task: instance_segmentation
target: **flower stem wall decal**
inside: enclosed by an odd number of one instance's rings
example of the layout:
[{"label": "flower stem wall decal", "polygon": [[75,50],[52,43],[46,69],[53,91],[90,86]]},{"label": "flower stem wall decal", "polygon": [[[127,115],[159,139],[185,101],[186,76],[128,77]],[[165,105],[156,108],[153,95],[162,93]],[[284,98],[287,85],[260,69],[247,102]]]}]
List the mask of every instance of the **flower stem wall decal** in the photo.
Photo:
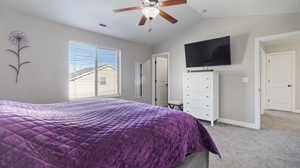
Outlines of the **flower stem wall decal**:
[{"label": "flower stem wall decal", "polygon": [[15,70],[16,74],[16,80],[15,78],[16,83],[18,83],[19,77],[21,71],[21,67],[23,67],[23,65],[31,63],[30,61],[26,61],[22,62],[21,59],[21,51],[25,49],[26,48],[31,47],[27,45],[28,42],[24,33],[19,31],[14,31],[9,34],[9,40],[12,44],[16,46],[17,49],[16,50],[8,49],[6,50],[16,56],[17,60],[17,65],[11,65],[11,64],[8,66]]}]

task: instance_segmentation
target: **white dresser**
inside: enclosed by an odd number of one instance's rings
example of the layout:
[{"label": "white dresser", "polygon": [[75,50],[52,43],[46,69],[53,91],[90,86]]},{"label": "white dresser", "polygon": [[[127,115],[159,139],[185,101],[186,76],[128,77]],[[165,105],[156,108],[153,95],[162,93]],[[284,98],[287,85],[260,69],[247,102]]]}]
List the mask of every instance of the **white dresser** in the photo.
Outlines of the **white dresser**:
[{"label": "white dresser", "polygon": [[213,127],[215,121],[219,118],[219,76],[218,72],[212,71],[207,72],[190,72],[184,73],[183,82],[183,105],[184,111],[190,114],[199,119],[203,120],[210,121]]}]

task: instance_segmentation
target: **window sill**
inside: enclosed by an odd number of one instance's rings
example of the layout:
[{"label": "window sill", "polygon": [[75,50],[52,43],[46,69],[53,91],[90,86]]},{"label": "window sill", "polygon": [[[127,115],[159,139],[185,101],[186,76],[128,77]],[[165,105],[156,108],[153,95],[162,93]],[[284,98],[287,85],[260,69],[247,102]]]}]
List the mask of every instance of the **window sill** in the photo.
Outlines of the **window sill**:
[{"label": "window sill", "polygon": [[93,97],[81,98],[73,99],[69,99],[69,101],[79,101],[90,100],[102,98],[121,98],[121,95],[117,94],[119,95],[112,95],[98,96]]}]

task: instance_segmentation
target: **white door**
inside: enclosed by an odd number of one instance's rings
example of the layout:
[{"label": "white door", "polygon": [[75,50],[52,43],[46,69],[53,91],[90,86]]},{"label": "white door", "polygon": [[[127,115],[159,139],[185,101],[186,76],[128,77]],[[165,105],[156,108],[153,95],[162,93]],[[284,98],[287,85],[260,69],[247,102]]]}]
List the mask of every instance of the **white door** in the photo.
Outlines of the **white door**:
[{"label": "white door", "polygon": [[267,75],[266,74],[267,80],[266,85],[267,97],[266,104],[268,109],[287,111],[292,111],[293,105],[293,88],[294,64],[294,59],[295,55],[291,52],[286,52],[284,53],[276,53],[268,54],[267,57],[267,67],[266,71]]},{"label": "white door", "polygon": [[168,61],[167,57],[156,57],[155,72],[156,79],[155,82],[155,91],[156,95],[155,104],[159,106],[167,107],[168,105]]}]

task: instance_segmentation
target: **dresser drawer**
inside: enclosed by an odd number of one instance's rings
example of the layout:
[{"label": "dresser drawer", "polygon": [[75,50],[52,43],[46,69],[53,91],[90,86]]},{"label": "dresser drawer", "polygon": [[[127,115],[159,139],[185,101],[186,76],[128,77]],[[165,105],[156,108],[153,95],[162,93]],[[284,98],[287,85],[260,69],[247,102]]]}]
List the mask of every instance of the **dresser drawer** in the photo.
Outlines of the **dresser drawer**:
[{"label": "dresser drawer", "polygon": [[208,78],[197,78],[188,77],[184,78],[184,79],[186,83],[192,83],[190,82],[195,83],[199,83],[203,84],[207,83],[211,83],[211,80]]},{"label": "dresser drawer", "polygon": [[203,101],[206,102],[212,102],[213,98],[213,96],[208,92],[201,94],[199,94],[191,92],[185,92],[183,96],[183,100],[188,101],[203,102]]},{"label": "dresser drawer", "polygon": [[203,108],[204,109],[213,109],[213,106],[211,102],[207,101],[208,102],[203,102],[193,103],[193,101],[187,101],[189,100],[185,101],[184,100],[183,106],[188,107],[195,109]]},{"label": "dresser drawer", "polygon": [[211,91],[212,86],[211,85],[210,83],[200,83],[190,84],[186,83],[183,87],[184,87],[185,91],[196,92],[207,92]]},{"label": "dresser drawer", "polygon": [[191,74],[186,74],[184,75],[184,79],[187,80],[194,79],[192,80],[196,79],[194,80],[210,81],[213,80],[213,74],[211,73],[189,73]]},{"label": "dresser drawer", "polygon": [[190,108],[191,109],[205,109],[209,110],[213,109],[213,106],[211,101],[197,101],[197,102],[190,100],[184,100],[183,106],[186,107]]},{"label": "dresser drawer", "polygon": [[204,120],[206,120],[210,121],[212,118],[212,114],[211,110],[207,109],[199,108],[196,109],[188,107],[186,108],[184,108],[184,112],[185,112],[192,115],[196,118]]},{"label": "dresser drawer", "polygon": [[210,82],[214,79],[212,77],[208,76],[203,76],[205,77],[199,76],[201,77],[195,76],[187,75],[189,76],[186,76],[183,78],[185,82],[189,83],[190,82],[198,82],[203,83]]}]

